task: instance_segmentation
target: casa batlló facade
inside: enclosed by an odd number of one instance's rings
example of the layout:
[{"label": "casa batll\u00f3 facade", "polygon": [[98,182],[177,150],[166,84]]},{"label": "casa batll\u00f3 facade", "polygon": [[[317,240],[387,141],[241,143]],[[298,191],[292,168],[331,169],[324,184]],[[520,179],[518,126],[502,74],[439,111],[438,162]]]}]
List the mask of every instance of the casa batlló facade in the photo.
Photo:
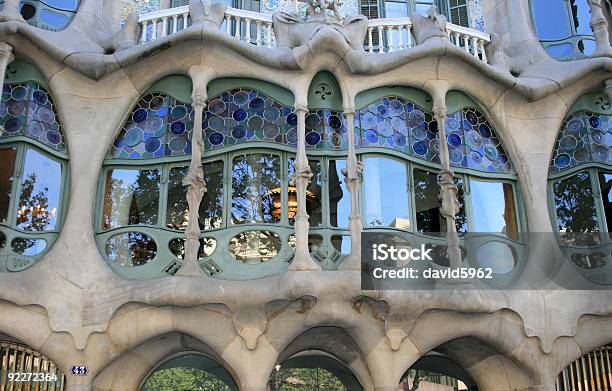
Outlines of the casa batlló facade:
[{"label": "casa batll\u00f3 facade", "polygon": [[[207,390],[267,391],[309,389],[305,373],[315,369],[318,389],[359,391],[438,390],[612,390],[612,254],[609,234],[612,223],[612,90],[611,5],[605,0],[346,0],[212,2],[205,0],[148,2],[128,14],[116,0],[4,0],[0,12],[0,209],[0,390],[153,391],[162,371],[187,367],[207,374]],[[383,236],[408,249],[432,248],[437,257],[423,265],[437,273],[461,267],[485,268],[495,277],[490,289],[477,289],[463,280],[448,284],[435,280],[428,289],[362,289],[362,265],[371,235]],[[334,380],[321,387],[320,373]]]}]

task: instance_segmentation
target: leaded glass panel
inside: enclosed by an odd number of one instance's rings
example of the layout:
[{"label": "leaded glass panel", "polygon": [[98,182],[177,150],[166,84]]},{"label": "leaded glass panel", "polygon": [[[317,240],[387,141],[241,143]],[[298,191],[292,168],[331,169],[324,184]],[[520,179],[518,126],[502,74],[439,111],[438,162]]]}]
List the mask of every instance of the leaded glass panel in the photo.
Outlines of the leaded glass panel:
[{"label": "leaded glass panel", "polygon": [[56,108],[50,95],[44,88],[33,82],[4,86],[0,107],[0,138],[8,138],[16,136],[23,136],[37,141],[59,152],[66,152],[66,145]]},{"label": "leaded glass panel", "polygon": [[[398,150],[422,160],[439,163],[439,141],[438,126],[431,113],[419,106],[400,97],[389,96],[381,99],[360,110],[355,125],[361,135],[361,146],[366,147],[380,147]],[[512,172],[512,167],[499,139],[484,114],[473,108],[466,108],[448,116],[446,125],[449,153],[452,166],[472,169],[485,172],[504,173]]]},{"label": "leaded glass panel", "polygon": [[150,94],[141,99],[128,118],[110,150],[110,157],[124,159],[143,159],[187,155],[191,154],[191,141],[194,117],[194,111],[191,105],[182,103],[164,94]]},{"label": "leaded glass panel", "polygon": [[297,145],[297,133],[295,129],[297,122],[297,117],[293,112],[293,108],[286,106],[256,90],[240,88],[227,91],[209,101],[204,116],[203,127],[205,131],[205,148],[209,150],[239,143],[258,141],[293,145]]},{"label": "leaded glass panel", "polygon": [[589,163],[595,163],[612,164],[612,128],[610,125],[611,117],[586,111],[579,111],[569,116],[564,122],[556,142],[553,154],[550,171],[554,173],[562,172],[570,168]]}]

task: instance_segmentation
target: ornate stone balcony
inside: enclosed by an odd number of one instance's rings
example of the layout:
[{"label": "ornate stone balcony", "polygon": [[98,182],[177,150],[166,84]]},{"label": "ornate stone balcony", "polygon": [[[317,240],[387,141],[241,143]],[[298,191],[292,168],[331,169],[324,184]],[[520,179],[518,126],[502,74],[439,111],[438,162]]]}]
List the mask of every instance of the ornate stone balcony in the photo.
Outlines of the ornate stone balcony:
[{"label": "ornate stone balcony", "polygon": [[[277,40],[273,28],[273,19],[271,15],[228,7],[225,12],[224,21],[220,29],[236,39],[255,45],[271,48],[277,47]],[[404,18],[385,18],[368,20],[367,34],[364,43],[364,50],[370,53],[381,53],[398,51],[416,46],[416,41],[412,32],[413,23],[410,17]],[[140,15],[138,21],[140,28],[140,44],[146,44],[176,33],[189,27],[191,22],[189,6],[184,6],[160,10]],[[485,46],[492,41],[490,35],[477,30],[447,23],[446,30],[450,42],[475,57],[487,63],[487,56],[485,52]]]}]

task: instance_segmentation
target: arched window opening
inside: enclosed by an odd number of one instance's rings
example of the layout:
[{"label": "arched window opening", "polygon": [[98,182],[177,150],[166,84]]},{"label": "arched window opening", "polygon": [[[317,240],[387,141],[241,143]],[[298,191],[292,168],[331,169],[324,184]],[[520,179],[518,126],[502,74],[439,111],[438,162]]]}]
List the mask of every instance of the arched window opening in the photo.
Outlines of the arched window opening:
[{"label": "arched window opening", "polygon": [[556,389],[559,391],[567,391],[579,389],[598,391],[608,390],[612,388],[612,345],[606,345],[586,354],[572,363],[561,372],[556,381]]},{"label": "arched window opening", "polygon": [[400,390],[411,391],[419,389],[451,389],[455,391],[477,391],[478,389],[474,381],[462,366],[449,357],[436,351],[432,351],[415,362],[407,372],[402,377],[400,384]]},{"label": "arched window opening", "polygon": [[185,353],[176,357],[169,359],[157,367],[146,379],[140,388],[140,391],[190,390],[225,391],[237,391],[238,387],[228,371],[221,365],[210,357],[197,353]]},{"label": "arched window opening", "polygon": [[604,248],[610,241],[609,233],[612,226],[612,158],[610,154],[612,143],[612,129],[609,124],[610,108],[607,98],[603,94],[593,93],[580,98],[573,107],[573,112],[565,120],[560,130],[553,153],[549,173],[550,205],[554,225],[564,250],[578,269],[590,279],[599,283],[608,284],[612,283],[612,274],[606,272],[611,264],[609,257]]},{"label": "arched window opening", "polygon": [[61,225],[61,218],[66,200],[63,190],[67,175],[67,149],[58,114],[51,95],[42,85],[33,81],[5,84],[0,105],[0,194],[0,271],[21,271],[31,266],[49,250],[58,236]]},{"label": "arched window opening", "polygon": [[[46,30],[57,31],[65,29],[70,23],[76,14],[80,4],[80,0],[22,0],[19,6],[20,14],[29,24]],[[0,8],[4,8],[4,0],[0,0]]]},{"label": "arched window opening", "polygon": [[268,384],[270,391],[316,390],[351,391],[362,391],[363,389],[359,381],[348,366],[341,361],[338,357],[323,351],[315,350],[306,350],[295,354],[276,365],[269,379]]},{"label": "arched window opening", "polygon": [[[0,340],[0,379],[0,390],[43,389],[62,391],[66,390],[66,377],[56,364],[38,352],[22,344],[16,342]],[[32,374],[29,379],[27,374]]]},{"label": "arched window opening", "polygon": [[[531,12],[536,33],[548,53],[553,57],[560,60],[572,60],[590,56],[595,51],[596,45],[590,24],[591,18],[591,11],[587,0],[566,0],[562,1],[552,0],[531,0]],[[603,11],[609,14],[610,4],[607,0],[602,0],[605,5]]]}]

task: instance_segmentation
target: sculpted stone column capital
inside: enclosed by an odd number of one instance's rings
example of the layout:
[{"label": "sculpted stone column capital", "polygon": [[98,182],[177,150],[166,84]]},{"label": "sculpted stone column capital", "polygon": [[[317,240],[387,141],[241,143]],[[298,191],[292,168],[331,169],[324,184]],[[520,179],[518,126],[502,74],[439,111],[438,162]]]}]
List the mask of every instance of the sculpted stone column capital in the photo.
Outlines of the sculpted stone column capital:
[{"label": "sculpted stone column capital", "polygon": [[192,96],[192,104],[194,107],[198,107],[205,108],[206,106],[206,102],[207,98],[204,94],[198,93],[194,93]]},{"label": "sculpted stone column capital", "polygon": [[14,61],[13,48],[12,46],[7,43],[4,42],[0,42],[0,59],[7,59],[7,63]]},{"label": "sculpted stone column capital", "polygon": [[445,107],[434,107],[433,110],[434,116],[438,121],[438,118],[442,118],[445,120],[447,116],[448,112],[447,108]]}]

